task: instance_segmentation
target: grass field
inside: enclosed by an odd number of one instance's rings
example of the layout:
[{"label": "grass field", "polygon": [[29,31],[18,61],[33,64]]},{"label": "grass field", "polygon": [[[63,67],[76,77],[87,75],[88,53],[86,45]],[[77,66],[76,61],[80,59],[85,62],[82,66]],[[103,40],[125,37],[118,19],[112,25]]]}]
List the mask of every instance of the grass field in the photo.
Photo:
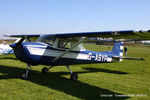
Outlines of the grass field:
[{"label": "grass field", "polygon": [[[110,99],[118,100],[116,99],[123,100],[150,100],[150,46],[144,46],[140,45],[140,46],[135,45],[135,46],[128,47],[128,56],[133,57],[142,57],[146,59],[144,61],[130,60],[124,60],[123,62],[117,63],[90,64],[80,65],[76,65],[70,66],[73,71],[78,73],[78,81],[73,81],[69,80],[70,74],[66,67],[62,66],[58,66],[53,68],[46,74],[41,74],[41,69],[45,66],[33,66],[30,72],[31,78],[28,80],[24,80],[20,78],[21,74],[25,71],[27,65],[19,61],[12,55],[7,56],[1,55],[0,58],[0,100],[78,100],[82,99],[89,100],[100,100],[105,99],[112,100]],[[84,46],[89,49],[99,51],[100,48],[103,48],[100,50],[107,50],[113,47],[108,48],[107,46],[98,46],[89,44]]]}]

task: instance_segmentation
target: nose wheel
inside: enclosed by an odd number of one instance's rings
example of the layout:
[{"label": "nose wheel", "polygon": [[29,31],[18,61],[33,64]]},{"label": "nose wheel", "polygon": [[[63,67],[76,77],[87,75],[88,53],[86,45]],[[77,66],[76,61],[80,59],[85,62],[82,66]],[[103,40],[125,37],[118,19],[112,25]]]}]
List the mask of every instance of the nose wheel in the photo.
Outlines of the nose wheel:
[{"label": "nose wheel", "polygon": [[26,71],[27,72],[23,73],[21,77],[24,79],[28,79],[29,77],[28,72],[29,74],[29,68],[33,69],[32,68],[28,63],[27,65]]},{"label": "nose wheel", "polygon": [[24,74],[22,74],[22,78],[24,79],[28,79],[28,75]]}]

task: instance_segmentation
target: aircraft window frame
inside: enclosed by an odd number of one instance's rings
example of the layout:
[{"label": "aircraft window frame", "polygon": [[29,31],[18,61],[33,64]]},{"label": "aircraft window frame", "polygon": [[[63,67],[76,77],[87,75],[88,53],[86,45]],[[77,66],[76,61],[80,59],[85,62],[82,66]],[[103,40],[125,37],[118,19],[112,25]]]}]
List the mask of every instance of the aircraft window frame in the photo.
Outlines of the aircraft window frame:
[{"label": "aircraft window frame", "polygon": [[56,38],[48,35],[42,35],[38,38],[37,42],[40,42],[48,44],[49,46],[53,46],[55,39]]},{"label": "aircraft window frame", "polygon": [[71,41],[68,41],[64,39],[60,39],[58,42],[58,46],[57,47],[61,49],[69,49],[71,46]]}]

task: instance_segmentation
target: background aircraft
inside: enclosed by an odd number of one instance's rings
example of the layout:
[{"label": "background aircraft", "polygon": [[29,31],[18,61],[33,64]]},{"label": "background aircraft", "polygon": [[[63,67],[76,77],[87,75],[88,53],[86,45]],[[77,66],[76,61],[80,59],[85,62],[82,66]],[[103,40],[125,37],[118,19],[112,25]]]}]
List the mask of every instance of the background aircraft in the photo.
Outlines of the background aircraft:
[{"label": "background aircraft", "polygon": [[[47,65],[51,66],[49,68],[45,67],[42,69],[42,73],[46,73],[51,68],[55,66],[61,65],[65,65],[67,67],[71,74],[70,79],[73,80],[77,80],[79,76],[75,73],[73,73],[69,67],[69,65],[81,64],[94,63],[102,63],[119,62],[123,60],[121,59],[129,59],[144,60],[141,58],[131,58],[123,57],[123,42],[117,41],[117,39],[124,39],[145,40],[150,40],[150,30],[146,31],[136,31],[130,30],[128,31],[114,31],[94,32],[73,33],[48,34],[42,35],[8,35],[6,36],[17,37],[22,37],[18,42],[10,45],[14,50],[15,56],[21,61],[27,63],[28,67],[27,65],[26,73],[23,73],[22,76],[25,79],[29,78],[28,77],[28,73],[29,69],[31,66],[29,65]],[[85,42],[84,41],[88,40],[88,37],[96,37],[111,38],[116,39],[116,41],[113,47],[112,51],[97,52],[95,51],[86,50],[81,43]],[[32,38],[36,38],[34,37],[39,37],[37,41],[38,42],[30,42],[31,37]],[[22,42],[26,39],[28,42]]]},{"label": "background aircraft", "polygon": [[[1,45],[0,43],[0,54],[7,54],[5,55],[9,54],[13,54],[14,52],[14,51],[10,46],[10,45],[5,42],[7,41],[3,41]],[[19,38],[15,40],[17,41],[13,42],[16,43],[21,39]]]},{"label": "background aircraft", "polygon": [[3,41],[2,45],[1,43],[0,46],[0,54],[3,54],[14,53],[13,49],[5,42],[7,41]]}]

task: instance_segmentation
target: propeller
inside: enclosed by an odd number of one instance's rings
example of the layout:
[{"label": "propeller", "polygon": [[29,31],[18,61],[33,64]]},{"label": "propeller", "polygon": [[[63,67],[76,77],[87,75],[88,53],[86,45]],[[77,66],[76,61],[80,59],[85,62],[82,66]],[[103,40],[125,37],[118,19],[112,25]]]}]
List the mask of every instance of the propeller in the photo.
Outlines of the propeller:
[{"label": "propeller", "polygon": [[23,37],[17,42],[9,45],[12,49],[5,55],[9,55],[12,51],[14,49],[18,49],[22,47],[22,42],[24,41],[25,37]]},{"label": "propeller", "polygon": [[16,43],[14,43],[9,46],[14,49],[18,49],[22,47],[22,43],[25,39],[25,37],[23,37]]}]

